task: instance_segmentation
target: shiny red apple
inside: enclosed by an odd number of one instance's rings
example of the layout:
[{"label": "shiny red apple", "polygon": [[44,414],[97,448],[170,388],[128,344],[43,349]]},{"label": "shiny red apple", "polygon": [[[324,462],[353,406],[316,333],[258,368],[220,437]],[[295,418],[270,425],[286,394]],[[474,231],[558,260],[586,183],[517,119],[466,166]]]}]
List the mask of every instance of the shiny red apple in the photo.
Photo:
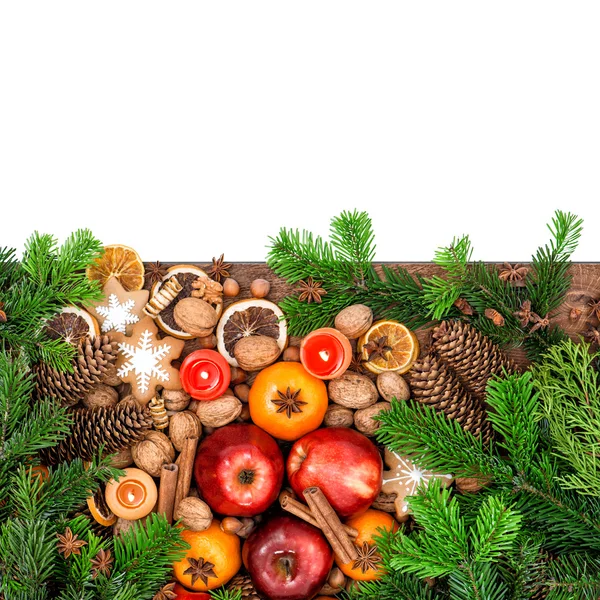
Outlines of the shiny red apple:
[{"label": "shiny red apple", "polygon": [[377,448],[367,437],[352,429],[331,427],[319,429],[308,434],[296,442],[291,449],[287,462],[287,472],[290,483],[299,498],[307,487],[318,486],[341,518],[348,518],[359,515],[367,510],[380,492],[382,480],[382,460]]},{"label": "shiny red apple", "polygon": [[175,593],[174,600],[211,600],[211,595],[207,593],[203,592],[196,592],[188,590],[180,584],[176,583],[173,589],[173,593]]},{"label": "shiny red apple", "polygon": [[247,567],[257,592],[268,600],[306,600],[314,597],[325,583],[333,562],[333,552],[320,530],[295,517],[286,515],[272,518],[259,526],[249,537],[245,545],[245,553],[247,557]]},{"label": "shiny red apple", "polygon": [[276,500],[282,485],[284,470],[284,460],[278,445],[272,437],[260,428],[252,424],[239,423],[219,428],[201,442],[195,459],[194,472],[197,487],[203,498],[214,511],[224,515],[250,517],[263,512]]}]

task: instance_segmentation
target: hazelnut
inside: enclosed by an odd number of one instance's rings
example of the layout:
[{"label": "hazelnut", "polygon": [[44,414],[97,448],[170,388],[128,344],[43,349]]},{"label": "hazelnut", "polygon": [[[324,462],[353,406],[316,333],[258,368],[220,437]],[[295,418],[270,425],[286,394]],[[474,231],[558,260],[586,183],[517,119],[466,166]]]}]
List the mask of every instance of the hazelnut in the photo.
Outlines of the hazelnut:
[{"label": "hazelnut", "polygon": [[86,408],[112,407],[116,405],[119,399],[118,392],[112,387],[106,384],[99,383],[90,389],[87,394],[83,397],[82,402]]},{"label": "hazelnut", "polygon": [[234,393],[237,398],[244,403],[247,403],[249,398],[250,387],[248,384],[242,383],[234,386]]},{"label": "hazelnut", "polygon": [[163,389],[161,394],[162,400],[163,398],[165,408],[169,411],[178,411],[185,410],[190,403],[191,396],[183,390],[171,390]]},{"label": "hazelnut", "polygon": [[354,411],[349,408],[335,404],[330,404],[324,417],[323,424],[327,427],[351,427],[354,422]]},{"label": "hazelnut", "polygon": [[283,360],[290,362],[300,362],[300,348],[297,346],[289,346],[284,350],[283,355]]},{"label": "hazelnut", "polygon": [[213,520],[213,516],[209,507],[205,502],[198,498],[188,496],[180,501],[174,512],[173,516],[175,520],[181,520],[183,525],[188,529],[195,531],[203,531],[209,528]]},{"label": "hazelnut", "polygon": [[237,296],[240,292],[240,288],[239,284],[235,279],[231,278],[226,278],[223,283],[223,292],[226,297],[233,297]]},{"label": "hazelnut", "polygon": [[373,419],[373,417],[379,414],[383,411],[389,411],[392,405],[388,402],[378,402],[370,406],[359,410],[354,413],[354,424],[357,430],[368,436],[373,436],[382,423]]},{"label": "hazelnut", "polygon": [[173,445],[177,451],[181,452],[185,444],[185,440],[189,437],[200,437],[202,433],[202,426],[199,417],[193,412],[188,410],[176,413],[170,420],[169,429],[169,437]]},{"label": "hazelnut", "polygon": [[266,297],[269,293],[270,289],[270,284],[267,280],[263,279],[256,279],[251,283],[250,290],[251,293],[254,298],[262,298]]},{"label": "hazelnut", "polygon": [[362,304],[355,304],[344,309],[335,317],[335,328],[351,340],[359,337],[368,331],[372,324],[373,320],[373,314],[370,308]]},{"label": "hazelnut", "polygon": [[231,367],[231,384],[235,386],[236,384],[244,383],[247,379],[247,372],[242,369],[238,367]]},{"label": "hazelnut", "polygon": [[403,377],[399,373],[392,371],[389,371],[378,374],[377,378],[377,387],[381,396],[389,403],[394,396],[397,400],[408,400],[410,397],[410,387]]},{"label": "hazelnut", "polygon": [[172,444],[168,437],[159,431],[150,430],[146,435],[145,439],[137,444],[133,445],[131,449],[134,462],[137,467],[145,471],[153,477],[160,477],[162,465],[172,463],[175,458],[175,452]]},{"label": "hazelnut", "polygon": [[216,348],[217,344],[217,339],[214,333],[206,336],[198,338],[197,339],[196,345],[198,349],[212,349]]},{"label": "hazelnut", "polygon": [[242,408],[242,410],[239,416],[239,418],[243,421],[249,421],[251,417],[249,405],[248,404],[244,404]]}]

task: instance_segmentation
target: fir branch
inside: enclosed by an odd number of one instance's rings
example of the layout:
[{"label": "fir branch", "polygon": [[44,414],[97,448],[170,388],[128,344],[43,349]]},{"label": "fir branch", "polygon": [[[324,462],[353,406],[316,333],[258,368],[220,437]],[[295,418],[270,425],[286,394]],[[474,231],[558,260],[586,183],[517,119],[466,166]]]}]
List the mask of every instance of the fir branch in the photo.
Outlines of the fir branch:
[{"label": "fir branch", "polygon": [[238,589],[234,590],[230,590],[224,587],[220,587],[210,592],[211,597],[215,600],[243,600],[242,591]]},{"label": "fir branch", "polygon": [[424,583],[415,576],[397,571],[388,571],[380,580],[360,582],[356,588],[352,588],[350,592],[342,592],[341,598],[349,600],[432,600],[444,597],[435,593],[426,583]]},{"label": "fir branch", "polygon": [[588,554],[583,555],[574,553],[558,557],[554,560],[548,561],[546,568],[548,573],[547,578],[543,586],[547,591],[546,600],[570,600],[574,598],[581,600],[596,600],[600,594],[600,557]]}]

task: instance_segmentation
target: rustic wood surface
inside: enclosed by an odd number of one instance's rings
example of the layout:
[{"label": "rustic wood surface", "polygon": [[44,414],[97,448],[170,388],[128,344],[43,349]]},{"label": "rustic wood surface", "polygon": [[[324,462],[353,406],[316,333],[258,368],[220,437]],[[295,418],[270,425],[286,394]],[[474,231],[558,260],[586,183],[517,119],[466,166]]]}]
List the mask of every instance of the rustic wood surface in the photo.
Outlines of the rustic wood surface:
[{"label": "rustic wood surface", "polygon": [[[564,304],[552,320],[574,336],[581,334],[588,328],[589,302],[600,299],[600,263],[574,263],[571,268],[573,283]],[[297,293],[296,289],[274,273],[265,263],[240,262],[232,264],[229,275],[240,284],[240,294],[235,298],[224,298],[225,307],[236,300],[251,297],[250,284],[254,279],[261,278],[270,281],[271,289],[267,298],[276,303],[288,296]],[[442,274],[442,270],[436,265],[431,263],[393,263],[376,263],[376,269],[383,264],[393,267],[397,266],[405,268],[411,273],[427,277]],[[527,362],[524,353],[520,348],[508,352],[520,366],[525,366]],[[429,330],[421,329],[416,332],[422,348],[428,346]],[[210,269],[211,261],[205,262],[164,263],[168,267],[178,264],[190,264],[206,270]],[[186,343],[184,355],[195,349],[195,340]],[[572,309],[583,311],[579,318],[573,320]],[[502,263],[491,263],[501,267]],[[297,343],[296,339],[291,343]]]}]

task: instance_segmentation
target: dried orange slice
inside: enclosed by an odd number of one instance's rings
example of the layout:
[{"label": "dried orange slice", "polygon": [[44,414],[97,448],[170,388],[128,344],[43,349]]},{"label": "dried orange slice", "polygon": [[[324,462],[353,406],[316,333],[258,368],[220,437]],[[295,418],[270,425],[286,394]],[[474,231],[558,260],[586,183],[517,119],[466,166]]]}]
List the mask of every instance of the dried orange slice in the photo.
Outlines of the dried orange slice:
[{"label": "dried orange slice", "polygon": [[98,321],[90,314],[84,310],[74,306],[68,306],[63,308],[61,312],[57,314],[46,322],[45,330],[47,335],[52,339],[62,339],[76,346],[89,336],[93,341],[100,331]]},{"label": "dried orange slice", "polygon": [[358,341],[358,346],[361,350],[365,368],[376,374],[387,371],[396,371],[402,374],[408,371],[419,354],[419,344],[415,334],[404,325],[396,321],[390,320],[383,320],[375,323],[370,328]]},{"label": "dried orange slice", "polygon": [[96,522],[105,527],[111,526],[116,522],[117,518],[112,512],[108,506],[104,497],[104,486],[101,486],[95,493],[86,500],[90,513]]},{"label": "dried orange slice", "polygon": [[144,284],[144,266],[140,257],[136,251],[128,246],[120,245],[109,245],[104,247],[104,252],[86,271],[87,277],[92,280],[98,280],[102,287],[112,277],[116,277],[124,288],[128,291],[134,291],[141,290]]}]

